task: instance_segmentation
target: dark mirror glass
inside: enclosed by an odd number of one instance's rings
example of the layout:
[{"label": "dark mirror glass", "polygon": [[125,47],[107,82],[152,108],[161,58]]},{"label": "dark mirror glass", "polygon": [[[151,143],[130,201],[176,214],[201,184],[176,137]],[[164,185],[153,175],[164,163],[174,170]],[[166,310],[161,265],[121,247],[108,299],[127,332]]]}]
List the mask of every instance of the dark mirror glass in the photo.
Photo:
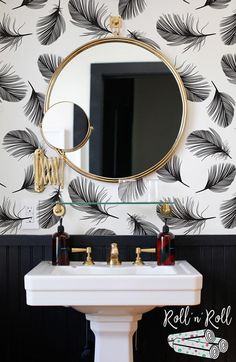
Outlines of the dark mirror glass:
[{"label": "dark mirror glass", "polygon": [[104,177],[115,178],[120,178],[138,174],[152,167],[167,154],[175,141],[180,129],[183,108],[178,84],[169,69],[161,62],[146,62],[142,63],[91,64],[91,79],[90,116],[95,129],[94,133],[90,140],[90,156],[89,171]]}]

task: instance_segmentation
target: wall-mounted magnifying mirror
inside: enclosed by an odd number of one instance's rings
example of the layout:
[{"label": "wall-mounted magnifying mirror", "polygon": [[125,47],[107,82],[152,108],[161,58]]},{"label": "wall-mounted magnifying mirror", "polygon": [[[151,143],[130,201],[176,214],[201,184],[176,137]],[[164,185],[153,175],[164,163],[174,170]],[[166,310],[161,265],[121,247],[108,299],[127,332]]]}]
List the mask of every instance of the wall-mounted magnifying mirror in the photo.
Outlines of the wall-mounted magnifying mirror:
[{"label": "wall-mounted magnifying mirror", "polygon": [[[51,109],[55,103],[65,104],[71,102],[79,105],[88,116],[94,129],[87,146],[74,152],[65,152],[65,162],[80,173],[99,180],[115,182],[123,178],[140,178],[163,166],[172,155],[182,135],[186,118],[186,97],[184,87],[180,77],[174,68],[164,56],[155,48],[142,42],[127,38],[115,37],[92,41],[77,49],[64,60],[55,73],[50,83],[46,97],[45,110]],[[77,151],[82,153],[81,157],[76,156]],[[59,154],[61,147],[57,147]]]},{"label": "wall-mounted magnifying mirror", "polygon": [[86,143],[90,136],[93,129],[93,127],[91,126],[86,114],[83,109],[76,104],[69,102],[60,102],[55,104],[47,110],[44,117],[41,125],[41,129],[44,139],[49,146],[55,149],[59,149],[65,152],[73,152],[79,149]]}]

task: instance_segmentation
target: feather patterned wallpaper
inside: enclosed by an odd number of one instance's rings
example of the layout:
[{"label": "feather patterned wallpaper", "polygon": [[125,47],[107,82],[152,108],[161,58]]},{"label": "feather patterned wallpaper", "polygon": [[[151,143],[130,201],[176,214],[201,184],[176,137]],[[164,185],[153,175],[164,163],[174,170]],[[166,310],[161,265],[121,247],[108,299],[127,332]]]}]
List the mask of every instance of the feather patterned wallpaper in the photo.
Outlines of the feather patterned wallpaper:
[{"label": "feather patterned wallpaper", "polygon": [[[52,209],[57,201],[138,201],[152,198],[153,185],[158,185],[158,199],[175,202],[169,224],[174,234],[234,234],[236,230],[236,121],[235,113],[236,91],[236,0],[31,0],[0,0],[0,200],[0,233],[37,234],[47,234],[55,231],[58,218],[53,215]],[[92,39],[110,36],[109,16],[119,14],[124,19],[124,35],[138,39],[158,47],[177,68],[186,89],[188,100],[187,124],[182,141],[175,154],[161,170],[136,182],[113,184],[99,182],[85,178],[66,167],[64,190],[48,186],[44,193],[38,194],[33,191],[33,151],[39,147],[44,148],[47,155],[50,151],[43,142],[38,126],[42,119],[44,99],[49,81],[56,68],[70,52]],[[149,205],[102,205],[67,205],[64,223],[68,232],[72,234],[111,235],[119,234],[156,235],[163,224],[159,206]],[[38,229],[24,230],[24,205],[27,200],[37,205]]]}]

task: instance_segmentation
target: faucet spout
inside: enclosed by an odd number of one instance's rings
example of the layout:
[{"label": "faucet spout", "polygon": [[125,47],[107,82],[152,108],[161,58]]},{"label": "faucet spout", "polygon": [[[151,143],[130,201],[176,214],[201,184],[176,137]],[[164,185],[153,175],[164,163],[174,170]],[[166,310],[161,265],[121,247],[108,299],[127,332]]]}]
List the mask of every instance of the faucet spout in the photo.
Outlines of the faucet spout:
[{"label": "faucet spout", "polygon": [[113,243],[112,242],[111,247],[110,257],[107,263],[112,266],[116,265],[120,265],[121,263],[120,259],[119,258],[119,252],[117,243]]}]

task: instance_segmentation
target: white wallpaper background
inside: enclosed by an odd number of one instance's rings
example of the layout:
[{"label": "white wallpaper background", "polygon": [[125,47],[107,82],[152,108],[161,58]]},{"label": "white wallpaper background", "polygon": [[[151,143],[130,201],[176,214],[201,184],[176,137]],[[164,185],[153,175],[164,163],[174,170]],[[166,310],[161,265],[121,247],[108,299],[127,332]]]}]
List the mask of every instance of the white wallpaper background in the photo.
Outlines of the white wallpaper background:
[{"label": "white wallpaper background", "polygon": [[[236,0],[83,0],[0,0],[0,222],[0,233],[37,234],[47,234],[55,231],[58,220],[52,213],[52,208],[57,200],[121,200],[138,201],[150,198],[149,179],[158,180],[158,198],[175,202],[169,224],[174,234],[234,234],[236,227],[236,137],[236,121],[235,112],[236,88]],[[48,86],[48,80],[58,64],[71,52],[88,41],[100,37],[109,36],[106,17],[119,14],[124,18],[124,34],[154,41],[179,71],[187,91],[188,99],[187,125],[181,142],[174,156],[162,170],[133,184],[132,189],[124,189],[115,184],[103,183],[87,179],[66,167],[64,190],[59,190],[49,185],[42,194],[33,193],[32,154],[42,141],[38,127],[43,115],[43,102]],[[67,206],[64,222],[67,231],[71,234],[137,234],[144,235],[156,234],[163,224],[158,212],[159,208],[153,205],[121,205],[111,207]],[[40,201],[37,213],[39,229],[25,230],[22,225],[24,201],[35,203]]]}]

